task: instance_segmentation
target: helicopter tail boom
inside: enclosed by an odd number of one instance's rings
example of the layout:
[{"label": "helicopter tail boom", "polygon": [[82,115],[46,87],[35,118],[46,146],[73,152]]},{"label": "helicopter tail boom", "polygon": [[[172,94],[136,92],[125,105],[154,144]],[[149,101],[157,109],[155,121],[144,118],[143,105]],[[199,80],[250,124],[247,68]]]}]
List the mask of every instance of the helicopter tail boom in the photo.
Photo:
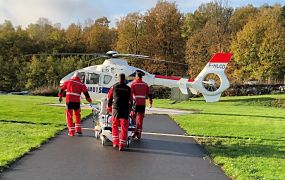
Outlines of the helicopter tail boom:
[{"label": "helicopter tail boom", "polygon": [[191,93],[195,94],[202,93],[207,103],[208,102],[214,102],[218,101],[220,97],[222,92],[226,90],[230,85],[228,80],[224,72],[228,63],[229,63],[232,53],[216,53],[207,64],[204,68],[194,80],[183,78],[171,76],[167,76],[155,75],[154,77],[154,81],[153,85],[161,85],[166,86],[171,88],[174,87],[179,87],[180,91],[184,94],[188,94],[188,88],[190,89]]}]

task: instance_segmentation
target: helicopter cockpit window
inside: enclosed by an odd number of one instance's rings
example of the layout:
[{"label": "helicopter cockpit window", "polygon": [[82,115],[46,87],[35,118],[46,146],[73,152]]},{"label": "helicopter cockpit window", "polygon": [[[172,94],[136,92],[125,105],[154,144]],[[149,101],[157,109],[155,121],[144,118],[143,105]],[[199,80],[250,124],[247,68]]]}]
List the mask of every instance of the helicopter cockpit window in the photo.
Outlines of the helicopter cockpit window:
[{"label": "helicopter cockpit window", "polygon": [[110,80],[111,82],[112,76],[109,75],[105,75],[104,78],[103,83],[105,84],[109,84]]},{"label": "helicopter cockpit window", "polygon": [[129,75],[126,79],[129,83],[130,82],[134,80],[135,80],[136,74],[138,72],[142,73],[142,77],[143,76],[146,74],[142,71],[138,70]]},{"label": "helicopter cockpit window", "polygon": [[133,82],[131,81],[135,80],[135,76],[129,76],[127,77],[126,78],[127,82]]},{"label": "helicopter cockpit window", "polygon": [[138,70],[135,72],[139,72],[143,75],[141,76],[145,76],[145,73],[142,71]]},{"label": "helicopter cockpit window", "polygon": [[95,73],[88,73],[86,76],[86,84],[99,84],[99,81],[100,75]]},{"label": "helicopter cockpit window", "polygon": [[74,74],[74,72],[72,72],[70,73],[64,77],[61,81],[65,81],[64,82],[70,79],[71,79],[71,78]]}]

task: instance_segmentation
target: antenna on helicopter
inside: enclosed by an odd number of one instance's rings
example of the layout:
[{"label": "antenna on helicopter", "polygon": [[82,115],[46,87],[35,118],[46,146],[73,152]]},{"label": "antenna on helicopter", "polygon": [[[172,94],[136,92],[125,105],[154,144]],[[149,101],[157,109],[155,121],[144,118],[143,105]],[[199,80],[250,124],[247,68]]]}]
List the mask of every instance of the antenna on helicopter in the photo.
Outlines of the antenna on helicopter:
[{"label": "antenna on helicopter", "polygon": [[149,56],[142,55],[132,54],[120,54],[116,51],[109,51],[105,54],[111,58],[127,57],[140,58],[149,58]]},{"label": "antenna on helicopter", "polygon": [[109,51],[105,54],[110,58],[111,58],[118,54],[118,52],[116,51]]}]

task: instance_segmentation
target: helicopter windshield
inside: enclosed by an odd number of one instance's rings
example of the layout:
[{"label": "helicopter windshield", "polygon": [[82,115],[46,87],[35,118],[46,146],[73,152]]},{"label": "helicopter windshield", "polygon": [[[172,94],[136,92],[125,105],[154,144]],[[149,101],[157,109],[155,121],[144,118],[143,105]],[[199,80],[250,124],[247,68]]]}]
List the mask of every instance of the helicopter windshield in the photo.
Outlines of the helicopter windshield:
[{"label": "helicopter windshield", "polygon": [[108,75],[104,75],[104,78],[103,83],[105,84],[109,84],[112,79],[112,76]]},{"label": "helicopter windshield", "polygon": [[74,74],[74,72],[72,72],[70,73],[63,78],[61,79],[60,83],[63,83],[71,78]]},{"label": "helicopter windshield", "polygon": [[133,81],[133,79],[134,81],[136,77],[136,73],[139,72],[143,75],[141,76],[145,76],[145,73],[144,72],[140,70],[137,70],[131,74],[127,77],[126,78],[126,79],[128,83]]},{"label": "helicopter windshield", "polygon": [[[71,79],[75,72],[72,72],[70,73],[63,78],[61,79],[60,84],[62,84],[66,81],[70,79]],[[85,83],[85,73],[84,72],[80,72],[80,78],[83,83]]]}]

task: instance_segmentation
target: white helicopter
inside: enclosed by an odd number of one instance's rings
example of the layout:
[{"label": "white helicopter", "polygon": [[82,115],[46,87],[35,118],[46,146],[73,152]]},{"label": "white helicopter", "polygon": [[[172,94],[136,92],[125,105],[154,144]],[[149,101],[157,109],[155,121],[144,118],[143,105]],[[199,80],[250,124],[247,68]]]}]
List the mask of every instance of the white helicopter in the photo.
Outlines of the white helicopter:
[{"label": "white helicopter", "polygon": [[[117,82],[117,78],[120,73],[124,73],[128,81],[129,86],[135,77],[137,70],[143,74],[143,81],[147,83],[149,86],[156,85],[164,86],[169,88],[178,87],[183,94],[188,94],[190,90],[194,94],[202,93],[207,103],[208,102],[215,102],[219,100],[222,93],[224,91],[230,86],[230,84],[224,72],[226,67],[229,62],[232,55],[231,53],[218,53],[214,54],[210,61],[206,65],[200,73],[194,80],[183,78],[171,76],[154,75],[147,72],[143,70],[129,65],[126,60],[121,59],[121,57],[127,57],[147,59],[151,59],[150,57],[142,55],[126,54],[120,54],[115,51],[109,51],[105,57],[109,57],[109,59],[106,59],[103,64],[99,65],[90,66],[76,71],[80,72],[82,82],[86,84],[90,95],[92,99],[100,100],[101,101],[106,98],[106,95],[111,87]],[[73,76],[74,71],[63,78],[60,82],[61,85],[67,80]],[[210,78],[214,76],[216,78]]]}]

